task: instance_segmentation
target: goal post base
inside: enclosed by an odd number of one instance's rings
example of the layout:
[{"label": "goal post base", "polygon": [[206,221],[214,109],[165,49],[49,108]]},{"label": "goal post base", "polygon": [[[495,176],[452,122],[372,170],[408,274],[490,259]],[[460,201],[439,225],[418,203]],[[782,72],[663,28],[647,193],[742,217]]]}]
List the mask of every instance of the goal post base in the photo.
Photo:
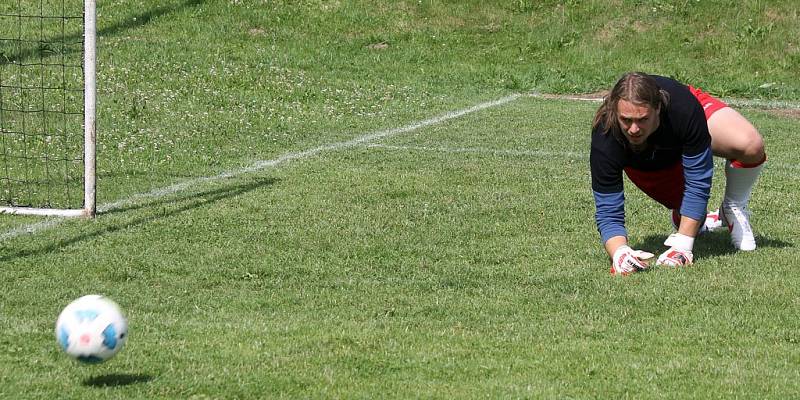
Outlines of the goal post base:
[{"label": "goal post base", "polygon": [[22,207],[0,207],[0,214],[22,215],[41,216],[77,217],[93,218],[95,214],[94,210],[80,209],[52,209],[44,208]]}]

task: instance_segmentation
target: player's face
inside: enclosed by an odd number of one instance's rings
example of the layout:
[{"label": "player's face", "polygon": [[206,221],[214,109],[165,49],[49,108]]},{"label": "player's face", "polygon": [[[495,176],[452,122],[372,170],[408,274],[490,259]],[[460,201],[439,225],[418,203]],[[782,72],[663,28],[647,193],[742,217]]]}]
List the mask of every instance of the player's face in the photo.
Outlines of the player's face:
[{"label": "player's face", "polygon": [[626,139],[633,145],[643,145],[647,139],[659,126],[659,116],[660,110],[647,105],[637,105],[625,100],[619,100],[617,107],[618,122]]}]

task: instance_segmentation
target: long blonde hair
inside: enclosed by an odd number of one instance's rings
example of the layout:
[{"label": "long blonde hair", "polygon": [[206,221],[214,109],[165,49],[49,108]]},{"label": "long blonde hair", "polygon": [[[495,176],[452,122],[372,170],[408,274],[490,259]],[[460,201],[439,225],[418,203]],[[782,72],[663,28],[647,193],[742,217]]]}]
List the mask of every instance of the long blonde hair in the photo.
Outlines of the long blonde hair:
[{"label": "long blonde hair", "polygon": [[618,122],[618,115],[617,106],[620,100],[624,100],[640,106],[649,106],[656,110],[664,110],[669,103],[669,93],[659,87],[655,79],[650,75],[640,72],[628,72],[621,77],[603,100],[595,115],[592,126],[593,130],[601,126],[604,134],[611,132],[615,134],[621,134]]}]

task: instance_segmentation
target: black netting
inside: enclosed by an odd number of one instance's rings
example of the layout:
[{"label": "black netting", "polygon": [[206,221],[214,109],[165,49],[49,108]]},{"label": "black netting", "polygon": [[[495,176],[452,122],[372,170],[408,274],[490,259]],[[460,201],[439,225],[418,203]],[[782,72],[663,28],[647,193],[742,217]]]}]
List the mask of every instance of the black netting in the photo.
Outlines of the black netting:
[{"label": "black netting", "polygon": [[84,94],[83,59],[83,2],[74,0],[11,0],[0,3],[0,205],[54,208],[78,208],[82,207]]}]

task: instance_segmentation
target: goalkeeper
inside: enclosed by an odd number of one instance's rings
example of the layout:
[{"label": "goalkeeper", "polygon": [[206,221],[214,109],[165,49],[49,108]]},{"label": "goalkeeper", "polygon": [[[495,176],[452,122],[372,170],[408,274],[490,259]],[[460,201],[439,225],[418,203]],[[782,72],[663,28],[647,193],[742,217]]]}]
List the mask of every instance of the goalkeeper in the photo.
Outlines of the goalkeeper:
[{"label": "goalkeeper", "polygon": [[[748,120],[721,101],[697,89],[668,78],[636,72],[622,75],[597,111],[592,126],[590,158],[591,182],[596,208],[596,224],[605,248],[611,259],[611,274],[626,274],[646,269],[653,254],[629,247],[625,222],[623,171],[636,186],[649,196],[672,211],[673,224],[678,231],[668,236],[664,243],[668,248],[655,260],[658,265],[681,266],[693,263],[692,250],[696,235],[716,222],[729,228],[733,246],[740,250],[754,250],[756,246],[747,207],[751,192],[766,159],[762,137]],[[719,213],[707,214],[713,171],[712,155],[725,158],[726,187]]]}]

